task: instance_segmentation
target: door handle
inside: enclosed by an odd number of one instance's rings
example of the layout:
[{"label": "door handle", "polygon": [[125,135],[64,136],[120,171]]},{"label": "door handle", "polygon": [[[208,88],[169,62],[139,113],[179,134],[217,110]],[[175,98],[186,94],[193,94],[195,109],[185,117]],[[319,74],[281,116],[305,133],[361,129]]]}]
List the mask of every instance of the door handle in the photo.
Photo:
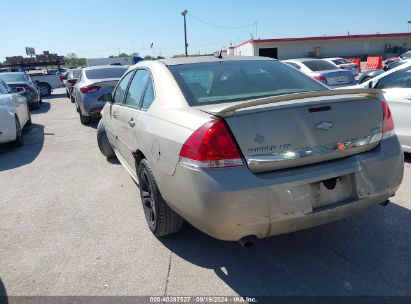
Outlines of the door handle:
[{"label": "door handle", "polygon": [[112,118],[117,118],[118,115],[117,112],[113,112],[112,116],[114,117]]},{"label": "door handle", "polygon": [[135,122],[132,117],[128,122],[129,126],[133,128],[135,126]]}]

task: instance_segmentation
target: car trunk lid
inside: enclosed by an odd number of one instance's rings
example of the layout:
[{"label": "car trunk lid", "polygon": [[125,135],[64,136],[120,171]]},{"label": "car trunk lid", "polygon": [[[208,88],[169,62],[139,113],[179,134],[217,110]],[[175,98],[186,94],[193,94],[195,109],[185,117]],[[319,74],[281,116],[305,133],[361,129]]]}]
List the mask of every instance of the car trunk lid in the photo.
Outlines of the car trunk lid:
[{"label": "car trunk lid", "polygon": [[341,70],[330,71],[326,71],[320,72],[320,75],[325,77],[326,81],[327,84],[333,86],[333,85],[337,85],[352,84],[354,80],[353,72],[346,70],[339,69]]},{"label": "car trunk lid", "polygon": [[342,95],[342,91],[358,92],[362,90],[340,90],[286,95],[246,102],[241,104],[202,106],[196,108],[206,112],[224,118],[238,144],[241,151],[244,156],[251,171],[257,173],[304,165],[331,160],[367,151],[376,147],[382,138],[382,117],[381,102],[376,96],[364,95]]}]

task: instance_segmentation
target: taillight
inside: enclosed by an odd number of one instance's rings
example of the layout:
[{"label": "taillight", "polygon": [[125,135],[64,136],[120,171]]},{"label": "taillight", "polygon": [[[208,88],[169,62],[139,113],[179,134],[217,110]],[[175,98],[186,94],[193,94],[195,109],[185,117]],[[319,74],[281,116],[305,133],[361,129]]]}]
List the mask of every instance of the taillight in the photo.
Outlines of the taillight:
[{"label": "taillight", "polygon": [[323,82],[327,81],[325,80],[327,79],[323,76],[314,76],[313,78],[318,81]]},{"label": "taillight", "polygon": [[64,80],[64,76],[63,75],[59,75],[61,76],[59,77],[61,82],[65,81]]},{"label": "taillight", "polygon": [[32,89],[29,85],[25,84],[20,84],[22,85],[18,85],[18,87],[26,89],[24,90],[26,91],[31,91]]},{"label": "taillight", "polygon": [[222,168],[231,167],[243,166],[243,163],[240,152],[225,124],[222,120],[214,120],[205,124],[195,131],[185,142],[180,152],[180,162],[184,165],[195,168],[200,169]]},{"label": "taillight", "polygon": [[395,135],[394,123],[390,109],[386,101],[382,99],[383,122],[383,139],[385,139]]},{"label": "taillight", "polygon": [[72,89],[73,88],[76,86],[76,83],[69,83],[69,85]]},{"label": "taillight", "polygon": [[80,90],[82,93],[92,93],[96,92],[101,88],[98,86],[84,86],[86,87],[81,87]]}]

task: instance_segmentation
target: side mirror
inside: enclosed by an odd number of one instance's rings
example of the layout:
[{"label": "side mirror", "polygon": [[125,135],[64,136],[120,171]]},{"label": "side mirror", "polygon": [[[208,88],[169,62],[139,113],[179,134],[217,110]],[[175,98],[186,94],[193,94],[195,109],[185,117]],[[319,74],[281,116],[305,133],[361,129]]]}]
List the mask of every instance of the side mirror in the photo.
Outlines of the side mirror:
[{"label": "side mirror", "polygon": [[374,87],[373,82],[371,79],[368,84],[368,88],[372,89]]},{"label": "side mirror", "polygon": [[105,102],[114,103],[114,101],[113,97],[111,93],[107,93],[102,95],[98,98],[98,101]]},{"label": "side mirror", "polygon": [[17,87],[15,90],[16,93],[23,93],[27,90],[23,87]]}]

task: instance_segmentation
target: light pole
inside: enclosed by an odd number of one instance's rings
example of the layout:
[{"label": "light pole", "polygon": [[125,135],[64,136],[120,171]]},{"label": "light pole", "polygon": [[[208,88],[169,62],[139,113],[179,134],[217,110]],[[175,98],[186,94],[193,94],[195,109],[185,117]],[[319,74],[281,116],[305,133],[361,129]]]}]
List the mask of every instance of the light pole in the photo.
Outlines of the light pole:
[{"label": "light pole", "polygon": [[407,22],[408,26],[408,34],[410,31],[410,27],[411,21],[409,21]]},{"label": "light pole", "polygon": [[185,46],[185,55],[187,58],[188,54],[187,47],[188,49],[187,37],[186,20],[186,16],[188,12],[189,11],[185,10],[180,14],[184,17],[184,30]]}]

